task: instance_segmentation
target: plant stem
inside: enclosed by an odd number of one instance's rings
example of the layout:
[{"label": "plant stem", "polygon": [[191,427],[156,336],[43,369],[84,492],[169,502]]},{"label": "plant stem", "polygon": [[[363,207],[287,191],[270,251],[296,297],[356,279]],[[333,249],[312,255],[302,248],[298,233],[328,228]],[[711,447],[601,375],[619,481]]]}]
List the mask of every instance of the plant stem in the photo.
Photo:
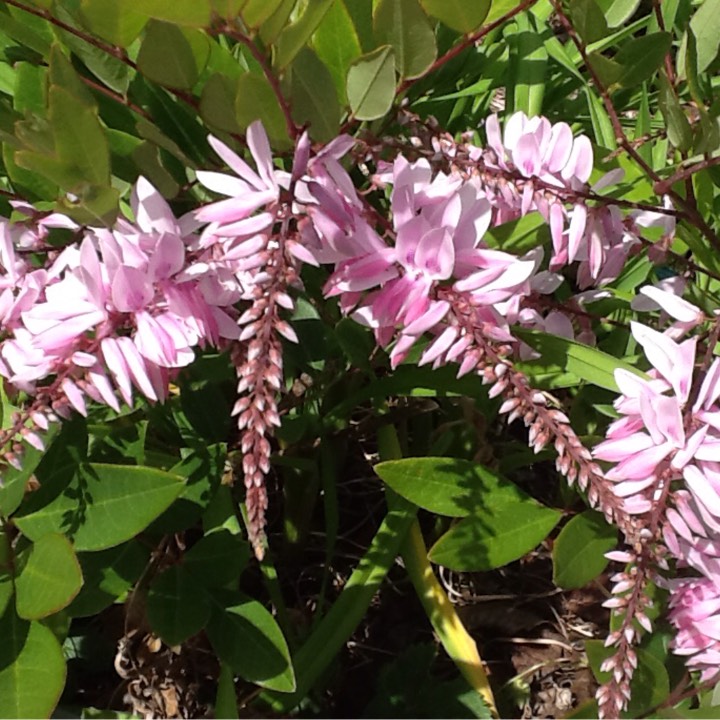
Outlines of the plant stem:
[{"label": "plant stem", "polygon": [[[405,568],[429,619],[445,650],[473,689],[479,694],[494,718],[499,717],[489,680],[475,642],[464,627],[445,591],[437,579],[427,557],[427,551],[418,521],[414,519],[400,550]],[[387,423],[378,430],[378,441],[380,460],[400,459],[402,455],[395,427]],[[406,502],[386,487],[388,507],[392,511],[399,502]]]}]

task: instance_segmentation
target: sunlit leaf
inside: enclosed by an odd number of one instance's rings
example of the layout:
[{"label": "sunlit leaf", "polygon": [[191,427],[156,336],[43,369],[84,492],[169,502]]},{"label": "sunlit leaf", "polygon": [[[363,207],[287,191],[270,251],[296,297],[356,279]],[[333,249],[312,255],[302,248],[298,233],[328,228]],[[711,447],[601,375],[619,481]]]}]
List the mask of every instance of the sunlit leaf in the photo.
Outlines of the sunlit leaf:
[{"label": "sunlit leaf", "polygon": [[387,113],[391,106],[395,95],[395,61],[392,47],[384,45],[354,61],[348,70],[347,83],[347,96],[353,113],[358,120],[371,120],[381,117]]},{"label": "sunlit leaf", "polygon": [[617,546],[617,531],[605,521],[601,514],[591,511],[586,511],[576,516],[566,524],[555,540],[553,547],[553,579],[556,585],[565,589],[582,587],[600,574],[609,563],[604,554]]},{"label": "sunlit leaf", "polygon": [[[480,26],[488,15],[491,5],[491,0],[475,0],[471,2],[464,0],[420,0],[421,5],[428,14],[438,19],[450,28],[462,33],[468,33]],[[507,10],[512,9],[516,3],[506,0]],[[503,6],[496,10],[501,14],[506,11]],[[492,2],[494,15],[496,12],[495,5],[503,3]]]},{"label": "sunlit leaf", "polygon": [[0,718],[7,719],[49,717],[58,702],[65,683],[66,667],[61,647],[51,630],[37,621],[30,622],[19,619],[11,605],[0,620],[0,636],[4,640],[0,644]]},{"label": "sunlit leaf", "polygon": [[77,557],[71,544],[64,535],[57,533],[49,533],[39,538],[28,550],[26,558],[21,555],[19,559],[23,564],[15,581],[17,614],[24,619],[39,619],[56,612],[67,606],[79,592],[83,582],[81,569]]},{"label": "sunlit leaf", "polygon": [[434,31],[417,0],[380,0],[375,8],[374,17],[374,31],[378,42],[389,45],[393,48],[397,72],[404,78],[415,78],[425,73],[434,61],[437,54]]}]

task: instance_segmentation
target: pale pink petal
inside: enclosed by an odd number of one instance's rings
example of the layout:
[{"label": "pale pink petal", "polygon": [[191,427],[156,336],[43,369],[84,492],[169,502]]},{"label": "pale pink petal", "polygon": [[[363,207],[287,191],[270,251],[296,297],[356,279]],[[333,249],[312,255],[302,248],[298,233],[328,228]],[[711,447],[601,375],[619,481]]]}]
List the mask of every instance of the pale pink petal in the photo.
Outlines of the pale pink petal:
[{"label": "pale pink petal", "polygon": [[101,347],[104,360],[106,365],[113,377],[124,400],[128,406],[132,406],[132,386],[130,373],[123,354],[118,346],[118,340],[115,338],[106,338],[101,341]]},{"label": "pale pink petal", "polygon": [[273,168],[272,155],[267,135],[261,122],[257,119],[247,128],[246,139],[251,152],[256,162],[260,176],[265,182],[267,187],[276,187],[276,183]]},{"label": "pale pink petal", "polygon": [[720,497],[697,467],[693,465],[687,465],[683,471],[683,476],[688,487],[696,499],[714,516],[720,518]]},{"label": "pale pink petal", "polygon": [[429,309],[422,315],[407,326],[403,332],[409,335],[417,336],[436,326],[445,316],[449,310],[450,304],[446,301],[431,302]]},{"label": "pale pink petal", "polygon": [[138,226],[145,232],[172,233],[176,232],[177,224],[175,217],[167,202],[145,177],[139,176],[131,197],[131,204]]},{"label": "pale pink petal", "polygon": [[65,378],[61,383],[61,387],[65,395],[75,410],[84,416],[87,416],[87,410],[82,392],[78,386],[69,378]]},{"label": "pale pink petal", "polygon": [[573,208],[568,234],[568,261],[573,262],[577,255],[585,231],[587,219],[587,207],[583,204],[576,204]]},{"label": "pale pink petal", "polygon": [[265,190],[266,186],[255,172],[250,167],[247,163],[243,160],[225,144],[213,136],[209,136],[208,141],[218,155],[224,160],[226,164],[244,180],[257,190]]},{"label": "pale pink petal", "polygon": [[131,313],[140,311],[148,305],[154,294],[145,272],[136,268],[125,266],[120,266],[112,279],[111,290],[111,295],[114,306],[118,311]]},{"label": "pale pink petal", "polygon": [[254,192],[257,188],[238,178],[224,173],[209,171],[197,171],[196,175],[199,182],[208,189],[218,194],[225,195],[229,197],[237,197],[245,194]]}]

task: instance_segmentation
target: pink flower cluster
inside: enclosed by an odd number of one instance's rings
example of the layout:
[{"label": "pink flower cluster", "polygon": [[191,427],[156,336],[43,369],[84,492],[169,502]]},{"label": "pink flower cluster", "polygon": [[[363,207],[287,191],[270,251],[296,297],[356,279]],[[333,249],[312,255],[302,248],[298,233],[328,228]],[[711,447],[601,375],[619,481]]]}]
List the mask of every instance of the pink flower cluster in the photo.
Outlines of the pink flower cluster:
[{"label": "pink flower cluster", "polygon": [[[647,379],[618,368],[614,376],[622,394],[614,404],[621,417],[610,425],[605,441],[595,447],[594,457],[614,464],[605,477],[615,484],[615,493],[623,499],[626,512],[647,519],[650,524],[660,522],[665,543],[678,568],[688,568],[697,572],[699,577],[660,581],[672,590],[669,618],[679,630],[673,645],[677,653],[689,656],[688,666],[701,670],[704,680],[718,673],[720,613],[720,489],[720,360],[715,358],[701,374],[696,371],[697,337],[677,341],[672,337],[699,323],[704,318],[700,310],[669,291],[649,286],[641,292],[651,303],[676,319],[674,325],[664,334],[639,323],[632,323],[632,335],[643,349],[652,366]],[[609,607],[627,608],[632,586],[622,572]]]}]

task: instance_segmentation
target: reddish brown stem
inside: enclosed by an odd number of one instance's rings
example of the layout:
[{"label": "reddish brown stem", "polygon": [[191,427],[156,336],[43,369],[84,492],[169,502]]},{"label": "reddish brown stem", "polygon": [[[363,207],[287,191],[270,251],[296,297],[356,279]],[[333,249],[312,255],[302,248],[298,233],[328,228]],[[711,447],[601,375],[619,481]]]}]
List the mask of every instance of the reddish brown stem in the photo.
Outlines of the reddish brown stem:
[{"label": "reddish brown stem", "polygon": [[266,78],[277,99],[284,116],[288,134],[293,141],[300,135],[300,129],[294,122],[289,104],[282,92],[279,80],[268,63],[266,57],[253,41],[253,40],[227,23],[219,28],[218,32],[225,34],[246,47],[261,67]]}]

